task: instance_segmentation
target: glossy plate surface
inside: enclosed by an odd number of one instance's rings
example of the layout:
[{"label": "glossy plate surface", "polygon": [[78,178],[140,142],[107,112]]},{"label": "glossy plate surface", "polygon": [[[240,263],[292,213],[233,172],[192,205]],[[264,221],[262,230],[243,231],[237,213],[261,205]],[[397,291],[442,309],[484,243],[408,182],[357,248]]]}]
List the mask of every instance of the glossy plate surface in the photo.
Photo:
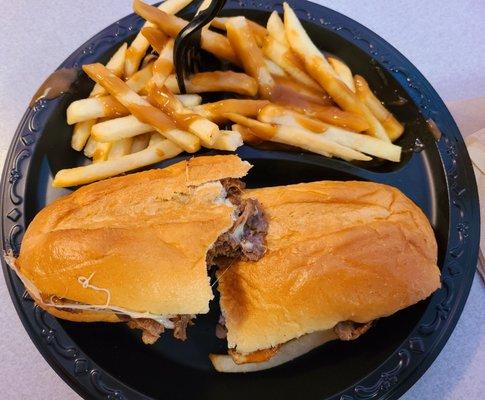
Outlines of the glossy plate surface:
[{"label": "glossy plate surface", "polygon": [[[397,398],[419,378],[441,350],[454,327],[468,295],[477,259],[479,228],[479,211],[476,187],[470,162],[459,131],[442,101],[418,70],[395,49],[375,34],[354,21],[326,8],[303,1],[291,1],[292,5],[318,46],[346,60],[353,72],[363,75],[377,94],[406,126],[405,134],[399,143],[407,149],[415,147],[416,140],[425,148],[420,152],[407,151],[399,164],[378,161],[366,164],[352,164],[311,154],[260,150],[244,146],[238,154],[255,165],[246,180],[250,187],[266,186],[327,179],[344,180],[353,179],[380,182],[398,187],[423,209],[434,227],[439,246],[439,264],[442,268],[442,288],[426,301],[378,322],[376,326],[356,342],[330,343],[291,363],[269,371],[246,375],[226,375],[213,372],[207,357],[208,352],[225,350],[225,342],[214,338],[214,327],[218,317],[217,301],[211,303],[211,314],[197,318],[197,325],[189,329],[189,341],[182,343],[165,334],[154,346],[143,346],[138,333],[121,324],[79,324],[56,320],[34,305],[16,276],[4,264],[4,273],[14,304],[31,338],[52,367],[83,397],[95,399],[223,399],[272,398],[341,399]],[[65,111],[70,102],[88,95],[93,83],[81,72],[71,92],[51,101],[42,100],[26,113],[19,126],[6,161],[2,184],[2,241],[4,250],[18,251],[21,239],[27,225],[41,208],[69,190],[51,188],[52,177],[59,169],[79,165],[87,160],[70,148],[71,128],[65,123]],[[130,15],[102,31],[74,52],[61,66],[70,68],[97,61],[105,62],[121,42],[131,40],[143,23],[137,16]],[[229,0],[222,14],[243,14],[250,18],[264,22],[272,10],[282,11],[281,3],[272,0],[263,2]],[[435,140],[426,122],[432,119],[443,135],[439,141]],[[157,165],[164,166],[184,157]]]}]

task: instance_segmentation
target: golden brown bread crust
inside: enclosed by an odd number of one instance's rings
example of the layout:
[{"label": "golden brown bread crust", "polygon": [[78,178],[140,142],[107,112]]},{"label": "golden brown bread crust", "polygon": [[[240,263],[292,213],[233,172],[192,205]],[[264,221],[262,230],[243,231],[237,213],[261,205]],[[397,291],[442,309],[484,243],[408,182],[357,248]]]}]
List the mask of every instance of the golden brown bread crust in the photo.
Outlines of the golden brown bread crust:
[{"label": "golden brown bread crust", "polygon": [[[133,311],[162,315],[207,313],[212,295],[205,260],[207,251],[220,235],[232,226],[234,206],[221,202],[219,198],[223,190],[219,180],[227,177],[238,178],[245,176],[251,165],[234,156],[195,157],[168,167],[110,179],[89,185],[55,201],[40,212],[29,226],[22,242],[20,255],[15,264],[21,275],[31,281],[45,299],[55,296],[81,303],[104,306],[109,300],[109,305]],[[74,313],[43,306],[54,315],[74,321],[105,321],[114,322],[120,319],[114,314],[81,311]]]},{"label": "golden brown bread crust", "polygon": [[440,274],[437,265],[437,246],[431,226],[425,216],[415,204],[395,188],[379,184],[364,182],[337,182],[327,181],[281,187],[266,188],[247,191],[245,195],[259,200],[269,219],[266,256],[258,262],[238,262],[220,277],[221,306],[226,320],[228,346],[243,354],[276,346],[307,333],[329,329],[341,321],[350,320],[363,323],[392,314],[427,297],[440,286]]}]

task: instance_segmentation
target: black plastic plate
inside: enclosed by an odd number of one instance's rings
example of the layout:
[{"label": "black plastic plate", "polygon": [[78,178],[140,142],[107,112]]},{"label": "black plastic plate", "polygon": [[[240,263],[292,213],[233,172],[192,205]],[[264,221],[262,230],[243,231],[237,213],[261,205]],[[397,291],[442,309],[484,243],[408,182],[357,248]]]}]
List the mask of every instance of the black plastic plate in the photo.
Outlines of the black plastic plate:
[{"label": "black plastic plate", "polygon": [[[469,158],[456,125],[440,98],[418,70],[395,49],[374,33],[352,20],[326,8],[304,1],[290,1],[317,45],[345,60],[354,72],[365,76],[378,95],[406,126],[406,131],[399,143],[407,149],[412,149],[417,138],[425,147],[421,152],[407,151],[401,163],[375,162],[364,164],[352,164],[307,153],[259,150],[244,146],[238,154],[255,165],[246,180],[250,187],[275,185],[317,180],[369,180],[397,186],[423,209],[434,227],[439,246],[439,263],[442,268],[442,288],[426,301],[382,320],[358,341],[328,344],[293,362],[272,370],[246,375],[228,375],[216,373],[211,367],[207,357],[209,351],[223,351],[226,343],[214,337],[214,326],[218,316],[217,303],[213,301],[211,314],[197,318],[197,324],[189,330],[189,341],[181,343],[166,335],[153,346],[142,345],[138,333],[120,324],[78,324],[54,319],[33,304],[15,274],[4,265],[5,278],[18,313],[33,341],[52,367],[82,396],[94,399],[246,399],[250,398],[307,399],[350,399],[397,398],[419,378],[441,350],[455,325],[468,295],[477,259],[479,231],[479,210],[476,186]],[[70,148],[71,128],[65,122],[65,109],[73,100],[87,96],[93,84],[81,72],[72,92],[50,101],[42,100],[26,113],[17,130],[6,161],[2,184],[2,241],[4,250],[18,251],[21,239],[27,225],[41,208],[69,190],[51,188],[52,177],[58,170],[87,162],[84,158]],[[70,68],[97,61],[105,62],[120,43],[132,39],[143,23],[137,16],[130,15],[105,29],[74,52],[61,66]],[[281,3],[273,0],[262,2],[229,0],[223,14],[243,14],[254,20],[265,21],[272,10],[282,11]],[[426,122],[433,119],[443,134],[436,142]],[[162,167],[183,157],[157,165]]]}]

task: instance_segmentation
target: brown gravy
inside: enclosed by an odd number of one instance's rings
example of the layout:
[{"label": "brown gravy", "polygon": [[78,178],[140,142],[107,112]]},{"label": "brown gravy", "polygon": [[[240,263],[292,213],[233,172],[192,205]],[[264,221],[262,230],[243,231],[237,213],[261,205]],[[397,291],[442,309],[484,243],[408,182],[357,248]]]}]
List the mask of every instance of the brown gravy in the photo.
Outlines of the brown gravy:
[{"label": "brown gravy", "polygon": [[53,99],[69,91],[72,85],[76,80],[78,76],[78,70],[71,68],[63,68],[56,71],[49,76],[34,94],[29,104],[29,108],[30,107],[34,106],[37,101],[43,98],[48,99]]},{"label": "brown gravy", "polygon": [[308,130],[317,133],[322,133],[326,131],[327,130],[327,126],[323,123],[321,121],[310,118],[308,118],[304,116],[295,116],[295,118],[299,125]]},{"label": "brown gravy", "polygon": [[170,118],[163,112],[159,109],[150,105],[131,104],[129,109],[134,116],[142,122],[151,125],[158,130],[162,131],[162,132],[176,128],[175,126]]},{"label": "brown gravy", "polygon": [[156,52],[160,54],[168,39],[164,32],[159,29],[155,27],[144,27],[141,31],[143,35],[148,41],[153,48],[154,48]]},{"label": "brown gravy", "polygon": [[207,103],[202,105],[205,111],[209,114],[211,119],[222,120],[226,119],[222,116],[226,113],[238,113],[245,116],[252,117],[256,117],[263,107],[271,103],[267,100],[235,99],[227,99],[212,103]]},{"label": "brown gravy", "polygon": [[186,113],[183,112],[183,107],[180,106],[179,102],[173,94],[164,87],[162,87],[157,90],[152,90],[149,97],[166,115],[170,117],[173,123],[183,130],[188,130],[192,123],[203,118],[200,115],[188,112]]},{"label": "brown gravy", "polygon": [[104,110],[104,117],[119,117],[124,116],[129,114],[127,108],[120,103],[115,97],[111,96],[103,96],[98,98],[102,105]]},{"label": "brown gravy", "polygon": [[325,92],[304,86],[290,79],[274,76],[275,85],[272,89],[269,98],[273,102],[278,104],[287,105],[298,106],[303,108],[310,104],[328,105],[332,105],[333,103],[329,96]]}]

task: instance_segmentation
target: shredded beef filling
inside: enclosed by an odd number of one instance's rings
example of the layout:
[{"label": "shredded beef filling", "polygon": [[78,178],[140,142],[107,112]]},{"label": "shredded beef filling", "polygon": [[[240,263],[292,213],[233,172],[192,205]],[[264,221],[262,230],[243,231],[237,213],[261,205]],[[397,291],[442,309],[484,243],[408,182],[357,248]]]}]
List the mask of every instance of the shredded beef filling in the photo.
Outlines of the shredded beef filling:
[{"label": "shredded beef filling", "polygon": [[138,329],[142,330],[142,341],[146,344],[154,344],[158,340],[160,336],[164,331],[164,326],[156,321],[151,319],[141,318],[132,319],[126,324],[132,329]]},{"label": "shredded beef filling", "polygon": [[358,323],[351,321],[343,321],[334,326],[334,331],[341,340],[347,341],[356,339],[363,334],[369,330],[373,324],[373,321],[366,323]]},{"label": "shredded beef filling", "polygon": [[[143,318],[138,318],[136,319],[131,319],[127,324],[132,329],[138,329],[142,330],[142,339],[145,344],[154,344],[165,330],[164,326],[155,320]],[[192,315],[188,315],[180,314],[170,320],[174,323],[173,336],[176,338],[183,341],[187,339],[187,335],[186,331],[187,327],[194,324],[192,321]]]},{"label": "shredded beef filling", "polygon": [[187,335],[186,330],[188,325],[194,325],[191,315],[179,315],[172,319],[174,323],[174,331],[173,333],[174,337],[180,340],[184,341],[187,339]]},{"label": "shredded beef filling", "polygon": [[241,198],[242,192],[245,188],[245,183],[238,179],[234,178],[227,178],[220,181],[226,192],[226,196],[228,200],[230,200],[233,204],[238,205],[241,203]]},{"label": "shredded beef filling", "polygon": [[[128,326],[132,329],[138,329],[142,331],[142,341],[146,344],[154,344],[159,338],[165,329],[163,325],[154,320],[146,318],[132,318],[126,315],[116,313],[122,322],[126,321]],[[192,319],[193,315],[185,315],[181,314],[170,319],[174,324],[173,336],[180,340],[187,340],[187,335],[186,330],[188,326],[193,325]],[[51,301],[56,304],[77,304],[82,305],[83,303],[52,296]],[[66,308],[62,311],[76,313],[80,313],[83,311],[81,310]]]},{"label": "shredded beef filling", "polygon": [[216,242],[207,254],[206,260],[208,267],[219,263],[219,258],[239,259],[253,261],[259,260],[264,254],[266,249],[265,244],[265,238],[268,228],[268,224],[261,206],[257,200],[253,199],[242,199],[242,191],[245,187],[244,183],[237,179],[229,178],[220,181],[227,193],[227,197],[237,208],[236,212],[237,218],[232,228],[220,236]]}]

